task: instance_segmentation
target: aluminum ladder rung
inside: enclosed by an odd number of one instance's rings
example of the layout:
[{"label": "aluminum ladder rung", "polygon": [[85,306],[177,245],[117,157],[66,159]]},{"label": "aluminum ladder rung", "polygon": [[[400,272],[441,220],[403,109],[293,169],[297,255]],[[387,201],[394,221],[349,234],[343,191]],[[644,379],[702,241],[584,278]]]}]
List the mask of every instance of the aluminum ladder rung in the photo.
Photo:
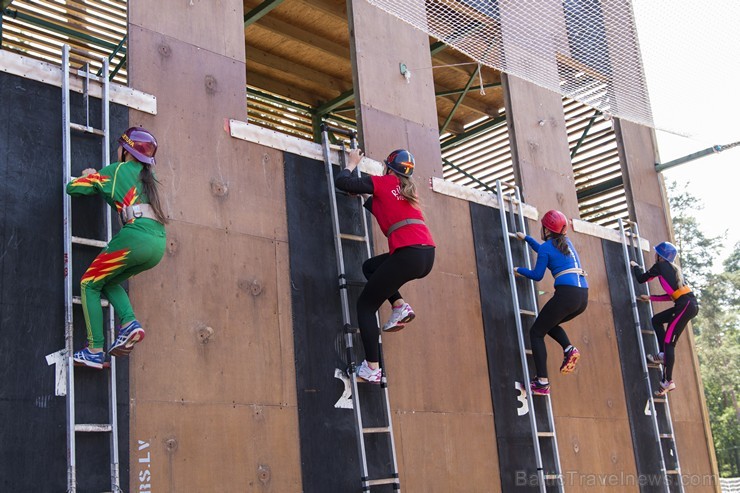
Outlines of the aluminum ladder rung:
[{"label": "aluminum ladder rung", "polygon": [[78,432],[111,432],[113,427],[109,424],[75,424],[75,431]]},{"label": "aluminum ladder rung", "polygon": [[532,310],[528,310],[520,308],[519,311],[519,313],[523,315],[536,316],[537,314]]},{"label": "aluminum ladder rung", "polygon": [[370,428],[363,428],[363,433],[366,434],[388,433],[392,431],[390,427],[372,427]]},{"label": "aluminum ladder rung", "polygon": [[659,435],[661,439],[674,439],[674,435],[669,433],[668,434],[664,433]]},{"label": "aluminum ladder rung", "polygon": [[87,78],[92,81],[101,82],[103,81],[103,78],[98,76],[95,74],[91,72],[85,70],[79,69],[75,69],[70,72],[74,73],[79,76]]},{"label": "aluminum ladder rung", "polygon": [[552,432],[539,432],[537,433],[538,437],[554,437],[556,433]]},{"label": "aluminum ladder rung", "polygon": [[105,137],[105,132],[102,130],[94,128],[90,126],[74,123],[70,122],[69,126],[73,130],[83,133],[88,134],[92,134],[101,137]]},{"label": "aluminum ladder rung", "polygon": [[560,479],[560,476],[556,474],[545,474],[544,477],[547,480],[556,480]]},{"label": "aluminum ladder rung", "polygon": [[381,479],[366,480],[365,483],[369,486],[377,486],[391,484],[399,484],[399,479],[397,478],[379,478]]},{"label": "aluminum ladder rung", "polygon": [[[80,296],[73,296],[72,300],[73,304],[81,305],[82,301]],[[110,305],[109,304],[108,300],[104,299],[101,298],[101,306],[103,307],[107,307]]]},{"label": "aluminum ladder rung", "polygon": [[524,350],[525,354],[530,355],[534,354],[533,353],[531,349],[526,349]]},{"label": "aluminum ladder rung", "polygon": [[673,469],[669,470],[666,470],[666,474],[673,475],[680,475],[680,469]]},{"label": "aluminum ladder rung", "polygon": [[363,242],[363,244],[366,240],[365,236],[349,234],[341,233],[340,232],[339,237],[342,239],[352,241]]},{"label": "aluminum ladder rung", "polygon": [[99,240],[80,237],[72,236],[71,239],[73,244],[75,244],[105,248],[108,244],[108,242],[103,240]]},{"label": "aluminum ladder rung", "polygon": [[508,232],[507,231],[507,236],[510,238],[517,238],[517,237],[516,233]]},{"label": "aluminum ladder rung", "polygon": [[649,335],[653,335],[656,333],[652,330],[648,329],[640,329],[642,334]]},{"label": "aluminum ladder rung", "polygon": [[664,403],[668,401],[664,398],[655,398],[653,399],[654,403]]}]

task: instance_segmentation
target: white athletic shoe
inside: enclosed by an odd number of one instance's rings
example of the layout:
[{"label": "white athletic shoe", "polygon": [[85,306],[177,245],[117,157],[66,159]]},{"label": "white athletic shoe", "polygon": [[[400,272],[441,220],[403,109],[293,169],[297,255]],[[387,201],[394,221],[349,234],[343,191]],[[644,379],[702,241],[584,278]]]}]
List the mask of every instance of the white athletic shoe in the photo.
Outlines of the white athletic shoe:
[{"label": "white athletic shoe", "polygon": [[393,332],[398,331],[404,328],[406,323],[410,322],[415,318],[415,314],[408,303],[405,303],[398,307],[394,307],[390,318],[383,327],[383,331],[388,332]]},{"label": "white athletic shoe", "polygon": [[664,396],[669,392],[675,389],[676,387],[675,383],[671,380],[672,381],[661,380],[659,384],[659,389],[654,393],[656,397]]},{"label": "white athletic shoe", "polygon": [[379,384],[381,383],[382,375],[382,371],[380,368],[374,369],[370,368],[365,360],[356,370],[357,376],[365,380],[370,383]]},{"label": "white athletic shoe", "polygon": [[655,355],[651,354],[647,354],[646,357],[647,361],[651,364],[657,365],[664,364],[665,362],[664,358],[664,354],[665,353],[661,352]]}]

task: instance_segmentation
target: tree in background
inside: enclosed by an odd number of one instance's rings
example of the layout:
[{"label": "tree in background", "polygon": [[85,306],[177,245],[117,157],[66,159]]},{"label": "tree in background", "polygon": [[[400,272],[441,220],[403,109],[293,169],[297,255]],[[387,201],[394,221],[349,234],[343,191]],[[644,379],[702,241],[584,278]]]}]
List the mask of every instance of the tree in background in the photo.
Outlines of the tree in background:
[{"label": "tree in background", "polygon": [[692,323],[700,366],[720,475],[724,477],[735,477],[740,476],[740,391],[740,243],[736,244],[732,253],[723,263],[724,271],[718,274],[712,273],[712,266],[722,245],[722,237],[708,237],[702,232],[696,219],[691,214],[691,210],[701,208],[701,202],[685,190],[679,191],[674,183],[669,186],[669,197],[677,246],[680,252],[681,265],[687,282],[695,291],[699,299],[700,311]]}]

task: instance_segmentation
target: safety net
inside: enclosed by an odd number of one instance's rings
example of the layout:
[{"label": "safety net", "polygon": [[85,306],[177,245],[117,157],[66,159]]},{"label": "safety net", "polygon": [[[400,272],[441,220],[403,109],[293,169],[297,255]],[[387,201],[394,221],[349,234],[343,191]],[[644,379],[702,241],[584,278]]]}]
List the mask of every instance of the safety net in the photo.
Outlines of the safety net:
[{"label": "safety net", "polygon": [[[670,106],[670,98],[685,97],[686,87],[682,85],[691,67],[709,64],[728,68],[738,57],[726,57],[727,49],[737,51],[738,30],[726,19],[737,19],[740,3],[720,0],[709,5],[694,1],[638,0],[367,0],[372,4],[423,31],[481,63],[586,104],[600,111],[607,119],[611,116],[678,133],[690,134],[694,130],[688,121],[678,121],[666,111],[664,120],[655,118],[655,105],[651,106],[653,87],[646,76],[646,65],[655,67],[662,106]],[[693,55],[689,60],[680,51],[690,42]],[[703,19],[710,20],[703,32],[697,32],[696,24]],[[647,37],[650,44],[647,54],[640,42]],[[725,36],[724,43],[711,42],[720,36]],[[681,86],[682,95],[670,87]]]}]

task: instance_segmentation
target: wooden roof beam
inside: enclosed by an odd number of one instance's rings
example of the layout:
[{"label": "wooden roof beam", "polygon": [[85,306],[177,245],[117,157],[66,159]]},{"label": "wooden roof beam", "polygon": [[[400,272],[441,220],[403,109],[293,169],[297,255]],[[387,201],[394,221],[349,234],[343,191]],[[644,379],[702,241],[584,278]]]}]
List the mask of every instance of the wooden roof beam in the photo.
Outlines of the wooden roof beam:
[{"label": "wooden roof beam", "polygon": [[304,103],[312,107],[316,107],[324,101],[332,97],[329,93],[325,94],[300,89],[291,84],[279,81],[269,75],[265,75],[253,70],[247,70],[247,80],[248,84],[269,92]]},{"label": "wooden roof beam", "polygon": [[[349,48],[335,43],[315,34],[273,17],[267,17],[260,20],[256,25],[259,28],[263,28],[282,37],[308,45],[325,53],[338,58],[345,59],[349,62],[350,56],[350,52]],[[249,38],[245,31],[245,37]]]},{"label": "wooden roof beam", "polygon": [[346,2],[339,2],[328,0],[299,0],[301,3],[319,10],[333,17],[346,23],[348,22],[348,17],[347,13]]},{"label": "wooden roof beam", "polygon": [[247,63],[251,62],[265,66],[291,75],[306,80],[311,81],[320,86],[332,91],[336,91],[340,93],[344,92],[352,88],[352,82],[341,80],[303,65],[264,51],[247,44],[245,48]]}]

